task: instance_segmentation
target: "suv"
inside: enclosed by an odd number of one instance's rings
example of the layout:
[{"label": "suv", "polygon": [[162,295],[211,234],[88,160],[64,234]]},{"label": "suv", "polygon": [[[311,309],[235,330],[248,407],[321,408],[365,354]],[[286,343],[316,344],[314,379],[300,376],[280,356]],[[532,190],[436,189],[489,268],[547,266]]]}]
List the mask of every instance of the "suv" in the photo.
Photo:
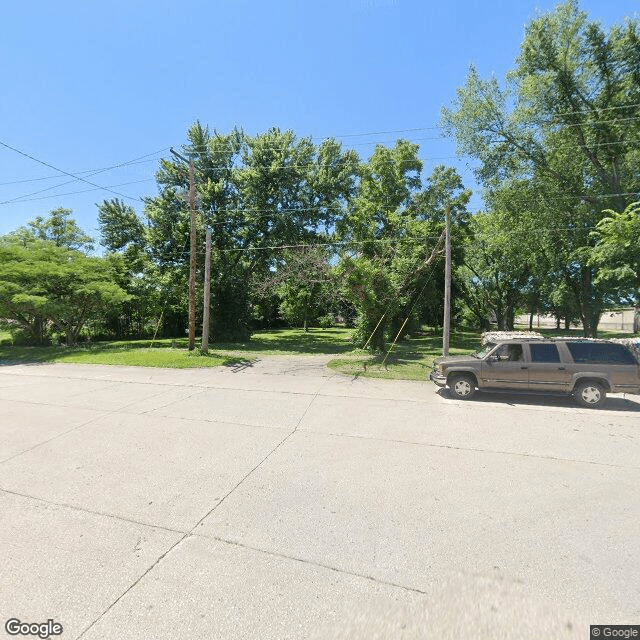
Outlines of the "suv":
[{"label": "suv", "polygon": [[572,394],[576,401],[583,406],[595,408],[603,405],[607,392],[640,393],[640,365],[631,351],[622,344],[604,340],[582,339],[500,339],[489,343],[481,351],[469,356],[453,356],[436,359],[429,379],[441,387],[448,386],[454,396],[460,399],[470,399],[478,389],[484,391],[500,391],[519,390],[529,392],[539,392]]}]

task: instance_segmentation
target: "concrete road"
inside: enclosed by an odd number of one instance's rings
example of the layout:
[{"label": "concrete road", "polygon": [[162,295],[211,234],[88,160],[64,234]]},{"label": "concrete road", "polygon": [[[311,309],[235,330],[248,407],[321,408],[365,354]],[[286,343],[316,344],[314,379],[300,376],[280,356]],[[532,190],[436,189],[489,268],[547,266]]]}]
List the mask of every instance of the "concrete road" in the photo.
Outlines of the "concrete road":
[{"label": "concrete road", "polygon": [[354,379],[330,373],[324,356],[304,358],[274,357],[221,369],[178,370],[68,365],[0,366],[0,637],[11,637],[4,625],[11,617],[25,623],[58,622],[63,628],[61,639],[274,639],[589,638],[589,624],[640,624],[640,397],[611,397],[605,410],[581,409],[565,398],[482,395],[468,402],[453,400],[429,383]]}]

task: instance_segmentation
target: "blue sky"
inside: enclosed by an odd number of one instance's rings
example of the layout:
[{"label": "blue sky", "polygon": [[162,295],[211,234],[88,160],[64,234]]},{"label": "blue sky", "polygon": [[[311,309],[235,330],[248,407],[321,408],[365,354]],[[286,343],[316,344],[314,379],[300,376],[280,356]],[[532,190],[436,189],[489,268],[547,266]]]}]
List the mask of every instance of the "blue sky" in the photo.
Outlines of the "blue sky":
[{"label": "blue sky", "polygon": [[[127,201],[141,211],[140,196],[156,194],[154,176],[160,157],[185,142],[185,131],[196,120],[223,133],[237,125],[252,135],[275,125],[318,140],[334,136],[366,158],[376,142],[392,144],[398,136],[419,142],[427,176],[433,166],[443,163],[457,166],[467,185],[474,187],[472,174],[465,160],[457,160],[453,143],[440,138],[436,127],[442,105],[450,105],[472,62],[484,76],[495,74],[501,79],[514,62],[527,23],[539,10],[548,11],[557,4],[555,0],[451,0],[443,2],[396,0],[206,0],[111,0],[100,2],[88,0],[2,0],[0,7],[0,141],[50,165],[133,198]],[[84,184],[0,145],[0,235],[58,207],[72,208],[77,221],[88,233],[97,236],[97,203],[115,194]],[[640,13],[640,0],[582,0],[580,7],[607,26]],[[470,203],[474,211],[483,205],[477,192]],[[87,172],[125,164],[90,176]]]}]

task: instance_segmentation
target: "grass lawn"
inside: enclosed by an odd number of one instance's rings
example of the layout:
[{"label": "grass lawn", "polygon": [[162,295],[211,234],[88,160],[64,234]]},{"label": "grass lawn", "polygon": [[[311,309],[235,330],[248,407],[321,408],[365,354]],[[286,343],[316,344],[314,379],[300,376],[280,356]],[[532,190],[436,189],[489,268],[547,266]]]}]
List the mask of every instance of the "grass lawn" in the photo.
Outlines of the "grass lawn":
[{"label": "grass lawn", "polygon": [[[326,329],[314,328],[305,333],[302,329],[283,329],[255,332],[247,343],[214,343],[208,355],[202,355],[197,347],[192,353],[187,350],[188,338],[156,340],[152,347],[150,340],[138,340],[94,343],[73,348],[61,347],[11,347],[7,336],[0,332],[0,365],[15,362],[56,362],[178,368],[192,368],[213,367],[249,361],[265,355],[295,355],[299,356],[319,354],[336,355],[328,364],[329,368],[344,375],[426,381],[434,359],[442,354],[442,339],[440,330],[429,328],[395,345],[389,354],[372,354],[353,347],[351,341],[352,329],[338,327]],[[450,355],[459,355],[471,353],[481,348],[481,336],[479,332],[453,330],[451,335]],[[545,335],[581,335],[580,330],[540,330]],[[601,337],[628,337],[632,334],[600,332]]]},{"label": "grass lawn", "polygon": [[[328,363],[329,368],[337,372],[356,377],[364,377],[426,381],[434,360],[442,355],[442,336],[440,330],[427,329],[422,332],[396,344],[389,354],[370,355],[360,350],[352,351],[352,357],[336,358]],[[472,353],[480,348],[481,336],[478,332],[453,331],[450,340],[450,355],[460,355]],[[392,348],[389,342],[387,350]]]},{"label": "grass lawn", "polygon": [[72,348],[62,347],[22,347],[0,346],[0,365],[18,362],[30,363],[39,362],[53,362],[134,366],[181,368],[191,368],[214,367],[238,362],[242,358],[210,352],[206,357],[198,351],[189,352],[186,348],[186,340],[184,348],[172,347],[170,342],[150,348],[149,341],[127,341],[123,342],[106,342]]},{"label": "grass lawn", "polygon": [[256,332],[247,343],[212,344],[208,356],[200,354],[198,342],[193,353],[187,350],[188,338],[156,340],[151,347],[151,340],[137,340],[83,344],[73,348],[63,346],[47,347],[20,347],[0,342],[0,364],[14,362],[55,362],[177,368],[210,367],[232,364],[256,358],[261,355],[286,355],[341,354],[352,350],[354,346],[350,342],[351,330],[342,328],[312,329],[307,333],[300,329],[287,329]]},{"label": "grass lawn", "polygon": [[214,345],[217,351],[225,351],[231,353],[243,355],[297,355],[338,354],[350,352],[354,349],[351,341],[352,329],[340,327],[330,328],[310,328],[307,333],[302,329],[279,329],[264,331],[258,331],[252,334],[250,341],[243,343],[218,343]]}]

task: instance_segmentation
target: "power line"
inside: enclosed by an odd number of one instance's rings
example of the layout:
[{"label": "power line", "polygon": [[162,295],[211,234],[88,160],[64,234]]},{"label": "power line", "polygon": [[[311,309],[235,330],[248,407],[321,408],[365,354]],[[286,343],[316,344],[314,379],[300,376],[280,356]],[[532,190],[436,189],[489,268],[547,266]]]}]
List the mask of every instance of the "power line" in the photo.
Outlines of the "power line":
[{"label": "power line", "polygon": [[[128,186],[130,185],[155,181],[155,178],[149,178],[113,185],[109,185],[109,187],[100,187],[50,195],[30,198],[32,197],[23,196],[9,201],[0,202],[0,204],[29,202],[47,199],[80,194],[103,190],[104,189],[110,189],[114,187]],[[67,184],[74,182],[70,180]],[[31,196],[35,194],[27,194]]]},{"label": "power line", "polygon": [[[376,238],[362,241],[348,240],[329,242],[305,243],[243,247],[237,247],[226,249],[215,249],[220,253],[262,251],[271,250],[310,249],[317,247],[334,247],[367,245],[377,243],[398,244],[399,238]],[[596,225],[588,225],[580,228],[572,227],[547,227],[535,232],[528,229],[521,229],[501,230],[500,235],[512,235],[525,234],[529,237],[542,235],[549,232],[582,233],[596,229]],[[440,239],[442,235],[412,236],[411,241],[416,243],[429,240],[436,241]],[[463,243],[463,248],[486,246],[481,240],[476,239]],[[189,251],[180,251],[172,254],[172,257],[185,256],[191,255]],[[204,251],[200,250],[197,255],[204,255]]]},{"label": "power line", "polygon": [[[63,170],[51,164],[37,158],[4,142],[0,141],[0,145],[49,168],[53,169],[78,181],[84,182],[99,189],[107,191],[126,199],[136,201],[141,201],[141,199],[132,197],[94,183],[86,179]],[[5,202],[0,202],[0,204],[5,204]]]},{"label": "power line", "polygon": [[[142,198],[134,197],[115,191],[111,188],[98,185],[77,174],[80,173],[92,175],[143,162],[153,162],[147,158],[163,152],[167,147],[126,162],[99,169],[73,173],[65,171],[0,141],[1,145],[34,161],[44,165],[74,179],[62,183],[0,202],[2,204],[32,201],[47,198],[31,198],[37,195],[77,181],[85,182],[96,189],[108,191],[129,200],[142,201]],[[442,130],[441,126],[431,126],[360,133],[344,134],[323,139],[325,141],[336,140],[336,138],[360,137],[398,133],[406,133],[433,130]],[[334,162],[320,163],[311,161],[307,163],[283,164],[277,166],[269,165],[268,170],[273,171],[281,170],[283,171],[310,167],[319,168],[333,166]],[[591,149],[629,143],[625,142],[614,142],[596,143],[589,145],[562,145],[559,149],[581,149],[585,146]],[[422,157],[418,159],[423,163],[447,160],[461,160],[460,156],[444,156]],[[262,147],[258,151],[296,151],[293,139],[292,145],[284,147]],[[398,141],[388,140],[374,140],[357,143],[351,146],[387,144]],[[427,140],[451,140],[444,136],[417,138],[406,141],[413,144]],[[2,183],[0,185],[20,184],[25,182],[52,179],[57,176],[44,176],[46,177]],[[624,122],[640,120],[640,116],[603,120],[599,123],[616,122]],[[210,144],[202,145],[183,145],[189,150],[200,149],[210,152]],[[635,107],[639,104],[603,108],[598,111],[610,111]],[[557,116],[587,113],[592,113],[592,111],[575,111],[553,114]],[[230,169],[229,165],[207,167],[208,170]],[[235,165],[236,169],[244,170],[256,168],[260,168],[260,164],[250,167]],[[83,192],[78,191],[55,195],[50,197],[59,197]],[[579,125],[559,123],[559,126],[573,127]],[[301,138],[300,141],[318,139],[313,137]],[[587,124],[598,124],[596,120]],[[635,195],[633,194],[612,194],[616,195]],[[395,163],[393,159],[388,163]]]},{"label": "power line", "polygon": [[[40,198],[35,198],[31,199],[30,197],[46,191],[50,191],[65,185],[74,183],[77,180],[71,180],[27,194],[2,202],[0,204],[6,204],[16,202],[25,202],[34,200],[45,199],[49,197],[58,197],[71,194],[57,194]],[[149,161],[142,159],[161,153],[164,149],[138,157],[132,160],[105,168],[94,170],[87,175],[94,175],[122,167],[129,166],[142,160],[145,162]],[[102,191],[103,187],[96,187]],[[110,190],[110,186],[105,189]],[[83,180],[84,181],[93,184],[93,183]]]},{"label": "power line", "polygon": [[[86,169],[73,171],[74,174],[84,174],[91,175],[115,169],[139,164],[143,164],[156,161],[153,158],[149,159],[143,159],[163,152],[169,149],[168,147],[126,162],[97,169]],[[61,177],[58,173],[57,175],[45,176],[33,178],[21,179],[17,179],[5,182],[0,182],[0,186],[29,183],[59,178]]]},{"label": "power line", "polygon": [[[95,170],[84,170],[76,173],[62,172],[66,175],[73,176],[74,180],[63,183],[1,202],[0,204],[6,204],[19,201],[26,201],[25,199],[76,181],[90,182],[77,175],[79,173],[86,173],[91,176],[102,172],[133,165],[152,161],[144,158],[161,153],[168,148],[164,148],[136,159],[108,167]],[[319,163],[311,161],[307,163],[285,164],[275,166],[269,165],[269,171],[296,169],[311,167],[320,168],[333,166],[333,163]],[[629,143],[620,141],[582,145],[561,145],[558,149],[581,149],[585,147],[591,149],[610,146],[615,146]],[[459,155],[452,156],[425,156],[417,158],[424,163],[445,160],[461,160]],[[2,186],[52,179],[58,176],[47,176],[43,177],[11,181],[0,184]],[[444,136],[417,138],[406,141],[413,144],[427,140],[442,140],[450,143],[451,139]],[[357,143],[351,146],[363,146],[392,143],[397,141],[391,140],[376,141]],[[262,147],[259,151],[279,151],[296,150],[292,145],[287,147]],[[208,166],[207,170],[217,170],[230,169],[229,164]],[[208,145],[184,145],[191,149],[197,149],[210,150]],[[395,130],[399,132],[415,131],[431,129],[438,129],[438,127],[419,128],[402,130]],[[9,146],[4,143],[0,143],[13,150],[39,162],[40,161]],[[374,135],[370,134],[345,134],[345,136],[354,136]],[[135,200],[137,199],[121,194],[116,194],[129,199]],[[639,116],[623,120],[640,120]],[[96,189],[111,189],[96,185]],[[392,133],[395,131],[391,130],[381,133]],[[572,124],[562,125],[563,126],[578,126]],[[240,170],[246,167],[236,166]],[[396,162],[390,159],[389,163]],[[50,167],[47,163],[40,162]]]}]

